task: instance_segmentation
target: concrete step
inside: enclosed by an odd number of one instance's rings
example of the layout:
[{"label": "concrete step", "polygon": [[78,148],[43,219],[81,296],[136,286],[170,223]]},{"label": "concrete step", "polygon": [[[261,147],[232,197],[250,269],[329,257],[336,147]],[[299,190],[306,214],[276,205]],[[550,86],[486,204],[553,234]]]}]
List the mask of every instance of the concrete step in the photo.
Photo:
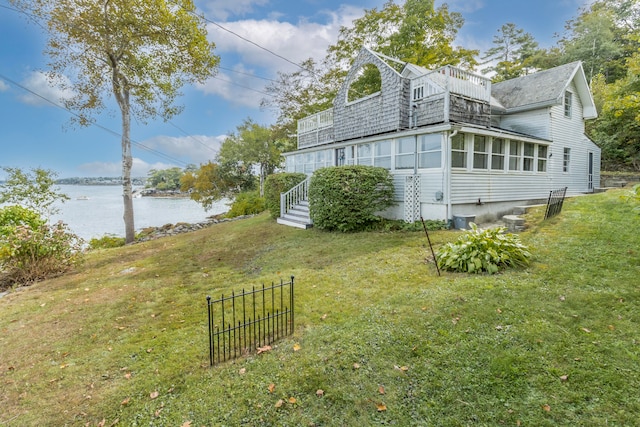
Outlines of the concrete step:
[{"label": "concrete step", "polygon": [[310,223],[306,221],[302,221],[293,219],[290,219],[281,217],[277,219],[277,223],[283,225],[285,225],[302,229],[307,229],[312,227],[313,225]]},{"label": "concrete step", "polygon": [[537,205],[518,206],[514,207],[512,213],[514,215],[520,215],[528,213],[532,208],[543,207],[547,206],[545,205],[547,204],[535,204]]},{"label": "concrete step", "polygon": [[502,219],[509,232],[517,232],[524,231],[525,227],[525,219],[520,217],[517,215],[506,215],[502,217]]}]

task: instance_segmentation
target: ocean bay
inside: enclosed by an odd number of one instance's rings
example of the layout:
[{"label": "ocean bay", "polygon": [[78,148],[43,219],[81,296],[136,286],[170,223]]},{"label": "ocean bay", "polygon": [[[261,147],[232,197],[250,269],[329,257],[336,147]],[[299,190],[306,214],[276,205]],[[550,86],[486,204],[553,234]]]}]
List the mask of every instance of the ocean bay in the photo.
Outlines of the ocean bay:
[{"label": "ocean bay", "polygon": [[[117,185],[58,185],[59,190],[71,198],[64,203],[56,203],[56,207],[61,211],[51,217],[51,222],[62,221],[68,225],[72,232],[85,240],[106,235],[124,236],[122,187]],[[228,208],[228,200],[217,201],[207,213],[201,205],[188,198],[158,197],[139,197],[134,199],[134,222],[136,231],[149,227],[157,227],[167,224],[174,224],[179,222],[194,223],[205,221],[207,217],[226,212]]]}]

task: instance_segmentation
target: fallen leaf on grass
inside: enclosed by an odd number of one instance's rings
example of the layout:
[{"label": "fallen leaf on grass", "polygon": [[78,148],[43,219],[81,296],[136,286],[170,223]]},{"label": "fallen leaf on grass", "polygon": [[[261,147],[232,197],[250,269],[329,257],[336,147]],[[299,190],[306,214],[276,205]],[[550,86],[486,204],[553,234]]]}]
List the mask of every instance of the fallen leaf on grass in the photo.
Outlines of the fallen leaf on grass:
[{"label": "fallen leaf on grass", "polygon": [[239,370],[239,374],[241,375],[244,375],[246,372],[246,368],[242,368]]},{"label": "fallen leaf on grass", "polygon": [[155,399],[159,396],[159,392],[157,391],[155,391],[150,393],[150,397],[151,399]]},{"label": "fallen leaf on grass", "polygon": [[282,407],[282,406],[284,403],[285,402],[281,399],[280,399],[275,403],[275,407],[278,408]]},{"label": "fallen leaf on grass", "polygon": [[591,330],[590,330],[586,328],[581,328],[581,330],[587,333],[591,333]]},{"label": "fallen leaf on grass", "polygon": [[125,405],[129,404],[130,400],[130,398],[128,397],[122,401],[121,404],[121,405],[125,406]]},{"label": "fallen leaf on grass", "polygon": [[400,366],[400,367],[396,365],[394,365],[394,369],[399,370],[403,372],[407,372],[409,369],[409,367],[405,366]]},{"label": "fallen leaf on grass", "polygon": [[543,405],[542,404],[542,409],[547,412],[550,412],[551,411],[551,407],[547,404]]},{"label": "fallen leaf on grass", "polygon": [[356,370],[360,368],[360,365],[358,363],[354,363],[353,365],[353,369],[357,369]]},{"label": "fallen leaf on grass", "polygon": [[326,320],[327,316],[327,314],[325,314],[321,316],[321,320]]},{"label": "fallen leaf on grass", "polygon": [[563,381],[563,382],[568,380],[568,375],[562,375],[561,377],[560,375],[560,380]]},{"label": "fallen leaf on grass", "polygon": [[316,392],[317,397],[321,397],[324,396],[324,390],[320,389],[319,388]]},{"label": "fallen leaf on grass", "polygon": [[150,348],[146,350],[147,353],[151,353],[153,350],[154,349]]},{"label": "fallen leaf on grass", "polygon": [[271,393],[273,393],[275,389],[275,385],[276,384],[272,383],[268,386],[268,391]]},{"label": "fallen leaf on grass", "polygon": [[104,427],[106,423],[106,419],[103,418],[98,424],[98,427]]},{"label": "fallen leaf on grass", "polygon": [[376,404],[377,411],[380,412],[386,411],[387,409],[386,405],[383,403],[381,402]]},{"label": "fallen leaf on grass", "polygon": [[288,400],[290,404],[295,404],[297,403],[297,399],[294,397],[290,397]]},{"label": "fallen leaf on grass", "polygon": [[263,347],[259,347],[257,350],[257,354],[262,354],[260,353],[268,352],[272,350],[272,347],[268,345],[267,345]]},{"label": "fallen leaf on grass", "polygon": [[608,325],[608,329],[612,331],[615,330],[615,326],[613,325]]},{"label": "fallen leaf on grass", "polygon": [[297,342],[296,344],[294,344],[293,349],[294,351],[298,351],[302,348],[301,347]]},{"label": "fallen leaf on grass", "polygon": [[183,427],[191,427],[191,421],[187,421],[185,422],[180,426]]},{"label": "fallen leaf on grass", "polygon": [[379,394],[383,395],[385,394],[385,390],[384,386],[379,386],[378,390]]},{"label": "fallen leaf on grass", "polygon": [[131,373],[129,372],[124,375],[124,376],[126,379],[130,379],[131,377]]}]

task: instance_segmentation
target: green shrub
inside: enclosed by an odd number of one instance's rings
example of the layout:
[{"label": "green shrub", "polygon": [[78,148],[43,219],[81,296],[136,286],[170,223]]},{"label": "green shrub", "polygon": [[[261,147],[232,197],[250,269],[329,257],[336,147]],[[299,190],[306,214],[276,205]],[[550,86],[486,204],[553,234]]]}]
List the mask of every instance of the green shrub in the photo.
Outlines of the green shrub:
[{"label": "green shrub", "polygon": [[279,173],[275,174],[269,175],[265,181],[264,191],[266,208],[270,211],[270,214],[273,219],[277,219],[280,215],[280,194],[286,192],[307,178],[307,176],[303,173]]},{"label": "green shrub", "polygon": [[235,198],[230,209],[225,216],[229,218],[233,218],[239,216],[257,214],[263,212],[265,209],[265,199],[259,195],[258,191],[247,192],[239,193]]},{"label": "green shrub", "polygon": [[18,205],[14,205],[12,206],[8,206],[0,209],[0,235],[8,235],[15,232],[16,227],[27,225],[33,228],[37,228],[46,223],[45,220],[36,212]]},{"label": "green shrub", "polygon": [[640,184],[637,184],[632,187],[632,190],[628,191],[622,198],[629,203],[639,205],[634,208],[636,212],[640,213]]},{"label": "green shrub", "polygon": [[506,267],[528,266],[530,254],[527,247],[521,244],[518,236],[510,233],[505,233],[506,227],[500,227],[484,230],[479,230],[475,223],[470,223],[471,229],[463,234],[453,243],[448,243],[440,248],[437,255],[438,265],[441,269],[459,272],[478,273],[485,272],[493,274]]},{"label": "green shrub", "polygon": [[27,284],[64,273],[81,260],[81,250],[82,240],[70,231],[65,223],[59,222],[53,225],[42,224],[34,228],[27,224],[16,226],[11,233],[0,235],[0,287],[18,284]]},{"label": "green shrub", "polygon": [[[372,230],[389,231],[402,231],[411,232],[421,231],[425,230],[421,221],[416,221],[411,223],[401,220],[381,219],[380,223],[374,224],[371,228]],[[449,229],[449,225],[448,221],[442,220],[425,220],[425,227],[430,231],[445,230]]]},{"label": "green shrub", "polygon": [[89,247],[92,249],[105,249],[125,246],[126,242],[124,237],[120,237],[111,235],[104,235],[103,237],[97,238],[92,238],[89,242]]},{"label": "green shrub", "polygon": [[310,182],[309,195],[310,214],[315,226],[323,230],[347,232],[361,231],[380,219],[375,214],[395,204],[393,197],[394,189],[391,175],[385,168],[357,165],[355,166],[343,166],[322,168],[315,171]]}]

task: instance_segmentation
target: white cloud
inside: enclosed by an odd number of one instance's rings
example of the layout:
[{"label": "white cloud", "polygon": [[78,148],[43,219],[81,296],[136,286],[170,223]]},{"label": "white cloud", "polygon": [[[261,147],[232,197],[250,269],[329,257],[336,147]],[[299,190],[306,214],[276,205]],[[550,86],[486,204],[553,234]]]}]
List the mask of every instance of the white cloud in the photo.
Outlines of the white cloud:
[{"label": "white cloud", "polygon": [[143,145],[173,157],[179,158],[190,163],[198,164],[205,163],[210,160],[214,160],[226,135],[217,136],[195,135],[182,137],[159,136],[146,140],[142,143]]},{"label": "white cloud", "polygon": [[69,89],[64,89],[65,86],[69,87],[70,81],[66,76],[59,76],[52,81],[45,73],[38,71],[33,71],[21,84],[32,92],[19,96],[20,101],[26,104],[37,106],[48,106],[53,105],[50,103],[62,104],[65,99],[69,99],[73,96],[73,92]]},{"label": "white cloud", "polygon": [[4,81],[0,80],[0,92],[8,91],[9,89],[9,85],[7,85]]},{"label": "white cloud", "polygon": [[[233,68],[242,71],[257,69],[256,74],[266,77],[275,77],[278,71],[289,72],[296,70],[294,63],[299,63],[311,57],[319,61],[325,57],[328,45],[336,43],[340,27],[351,25],[352,21],[363,14],[362,8],[342,6],[336,11],[323,10],[319,14],[323,23],[301,20],[296,23],[280,21],[274,18],[259,20],[242,20],[220,23],[228,32],[213,24],[208,25],[209,38],[216,43],[216,52],[223,57],[223,66],[230,67],[225,62],[226,58],[237,57],[241,65],[237,65]],[[206,84],[198,86],[203,92],[220,96],[225,99],[242,106],[258,107],[262,96],[254,90],[263,91],[265,83],[237,73],[220,72],[215,78],[209,80]],[[238,85],[255,89],[251,90],[244,89]],[[242,39],[251,40],[254,44]]]},{"label": "white cloud", "polygon": [[229,16],[234,15],[240,16],[254,11],[254,6],[262,6],[268,4],[270,0],[216,0],[214,1],[210,1],[204,8],[208,15],[209,15],[214,19],[226,20]]}]

